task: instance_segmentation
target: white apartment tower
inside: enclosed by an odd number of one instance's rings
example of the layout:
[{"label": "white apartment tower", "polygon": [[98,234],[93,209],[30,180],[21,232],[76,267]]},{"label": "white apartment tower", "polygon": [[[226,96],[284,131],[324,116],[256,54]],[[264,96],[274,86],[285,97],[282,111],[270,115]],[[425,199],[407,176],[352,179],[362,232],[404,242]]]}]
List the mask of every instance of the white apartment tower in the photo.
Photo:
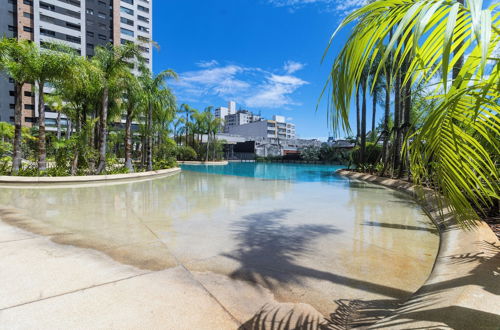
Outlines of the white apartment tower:
[{"label": "white apartment tower", "polygon": [[[134,42],[138,45],[151,70],[152,68],[152,0],[0,0],[0,37],[6,37],[31,40],[43,47],[45,43],[52,42],[63,43],[74,49],[80,55],[89,57],[93,56],[95,47],[110,44],[118,45],[127,42]],[[14,103],[14,88],[13,83],[8,77],[0,76],[0,121],[13,121]],[[23,108],[22,123],[26,126],[30,126],[37,121],[36,104],[31,92],[31,86],[26,86],[23,92]],[[56,113],[52,112],[47,108],[46,121],[48,129],[55,121]]]}]

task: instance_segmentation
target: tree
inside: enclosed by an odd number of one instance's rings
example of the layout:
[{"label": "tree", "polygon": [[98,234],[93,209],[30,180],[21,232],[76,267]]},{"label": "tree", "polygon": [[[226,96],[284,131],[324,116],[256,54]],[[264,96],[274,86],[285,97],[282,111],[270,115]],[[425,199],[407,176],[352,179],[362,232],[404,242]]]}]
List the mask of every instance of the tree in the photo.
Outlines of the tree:
[{"label": "tree", "polygon": [[170,109],[174,109],[175,99],[173,95],[167,87],[165,81],[168,78],[177,78],[177,74],[172,70],[165,70],[154,76],[145,66],[142,66],[142,73],[139,79],[141,83],[144,94],[144,99],[146,111],[146,130],[147,134],[146,141],[146,154],[147,170],[150,171],[153,169],[152,163],[153,155],[152,156],[153,148],[153,136],[152,132],[153,126],[153,113],[154,109],[160,109],[167,107]]},{"label": "tree", "polygon": [[0,54],[0,67],[14,80],[15,90],[15,102],[14,117],[15,131],[13,147],[12,174],[18,174],[21,164],[22,116],[22,94],[23,88],[27,83],[31,82],[31,72],[29,68],[29,64],[35,52],[36,45],[27,40],[5,39],[0,39],[0,48],[2,51]]},{"label": "tree", "polygon": [[95,55],[90,62],[98,69],[99,74],[100,92],[101,98],[99,122],[99,141],[98,145],[99,151],[99,162],[97,168],[97,173],[102,173],[106,168],[106,152],[108,129],[107,130],[108,115],[110,100],[110,89],[119,81],[120,77],[126,74],[129,69],[130,65],[129,61],[140,56],[137,46],[131,43],[119,46],[96,47],[95,51]]},{"label": "tree", "polygon": [[184,130],[185,136],[185,143],[186,147],[188,145],[189,125],[190,118],[191,116],[196,110],[192,108],[187,104],[182,104],[180,107],[180,112],[183,112],[185,116],[185,120],[184,124],[185,126]]},{"label": "tree", "polygon": [[126,75],[126,79],[123,80],[124,84],[124,101],[123,105],[126,115],[124,142],[125,148],[125,162],[124,166],[129,172],[133,172],[134,170],[132,163],[132,122],[143,110],[143,105],[144,94],[138,79],[134,75],[130,74],[131,75]]},{"label": "tree", "polygon": [[45,49],[38,47],[32,47],[32,51],[27,64],[27,68],[30,74],[30,80],[36,84],[36,89],[35,93],[38,100],[38,126],[39,130],[38,135],[38,167],[39,171],[46,171],[46,139],[45,116],[45,106],[44,91],[46,83],[53,82],[61,79],[68,75],[69,69],[73,63],[74,54],[72,50],[65,46],[53,44],[47,44]]},{"label": "tree", "polygon": [[[348,116],[352,90],[361,83],[362,70],[380,53],[382,57],[376,73],[381,74],[390,55],[393,54],[394,69],[391,73],[391,79],[401,88],[395,90],[396,106],[400,106],[395,116],[401,115],[403,102],[411,88],[423,82],[428,84],[439,76],[440,82],[432,96],[437,100],[431,106],[421,128],[404,137],[409,145],[411,170],[416,184],[428,184],[440,191],[463,225],[471,225],[478,216],[477,211],[494,203],[499,197],[499,170],[495,163],[500,150],[498,135],[500,131],[499,109],[498,102],[500,98],[500,60],[492,54],[500,45],[499,15],[493,13],[498,9],[499,3],[483,10],[477,1],[467,1],[465,6],[458,2],[444,2],[437,0],[389,0],[373,2],[354,12],[343,21],[335,33],[349,24],[356,22],[348,40],[334,62],[329,81],[336,84],[332,91],[332,126],[336,128],[343,127],[349,129]],[[450,80],[451,68],[464,56],[463,63]],[[394,155],[400,157],[396,138]],[[400,130],[401,118],[395,121],[396,128]]]}]

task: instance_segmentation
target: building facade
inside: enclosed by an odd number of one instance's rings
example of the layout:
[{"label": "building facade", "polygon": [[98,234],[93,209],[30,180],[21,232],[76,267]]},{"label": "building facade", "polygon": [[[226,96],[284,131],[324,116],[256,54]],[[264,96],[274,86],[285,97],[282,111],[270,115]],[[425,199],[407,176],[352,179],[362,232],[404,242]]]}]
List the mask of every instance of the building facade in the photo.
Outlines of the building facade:
[{"label": "building facade", "polygon": [[[1,0],[0,5],[0,36],[31,40],[42,47],[49,42],[63,43],[72,48],[80,55],[90,57],[94,55],[95,47],[110,44],[119,45],[128,42],[133,42],[137,44],[150,69],[152,69],[152,0]],[[14,86],[12,80],[4,75],[0,77],[0,121],[14,122]],[[26,85],[23,91],[23,105],[22,124],[30,127],[37,119],[36,102],[32,93],[32,86]],[[51,111],[47,106],[46,122],[48,130],[55,123],[56,113]],[[45,92],[51,92],[49,87]],[[137,72],[137,64],[134,71]]]},{"label": "building facade", "polygon": [[276,118],[280,116],[274,116],[273,120],[261,120],[239,125],[233,125],[227,126],[227,132],[225,133],[238,135],[246,137],[263,138],[272,138],[284,140],[289,139],[295,139],[295,125],[290,123],[286,123],[283,118]]}]

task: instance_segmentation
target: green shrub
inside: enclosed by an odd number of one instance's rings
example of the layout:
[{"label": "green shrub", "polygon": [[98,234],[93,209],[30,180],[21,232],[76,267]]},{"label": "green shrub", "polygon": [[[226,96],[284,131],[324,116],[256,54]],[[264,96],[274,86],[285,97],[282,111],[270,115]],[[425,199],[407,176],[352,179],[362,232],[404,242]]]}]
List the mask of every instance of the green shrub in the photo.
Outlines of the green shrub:
[{"label": "green shrub", "polygon": [[167,169],[175,167],[177,167],[177,162],[175,158],[171,157],[167,159],[165,159],[159,160],[153,163],[153,170],[158,170]]},{"label": "green shrub", "polygon": [[188,146],[179,146],[178,145],[176,154],[177,156],[177,160],[189,161],[196,160],[197,158],[197,154],[195,150],[192,147]]},{"label": "green shrub", "polygon": [[360,146],[355,147],[352,151],[351,155],[351,159],[352,163],[359,167],[361,165],[367,166],[368,165],[374,166],[379,161],[381,154],[382,150],[382,146],[371,142],[367,142],[365,152],[365,159],[363,164],[361,164],[361,150]]}]

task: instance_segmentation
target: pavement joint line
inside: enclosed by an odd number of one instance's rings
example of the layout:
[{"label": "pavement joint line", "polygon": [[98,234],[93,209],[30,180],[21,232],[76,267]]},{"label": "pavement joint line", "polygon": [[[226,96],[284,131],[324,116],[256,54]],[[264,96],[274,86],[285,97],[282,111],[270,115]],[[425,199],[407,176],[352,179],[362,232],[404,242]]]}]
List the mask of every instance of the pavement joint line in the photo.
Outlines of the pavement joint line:
[{"label": "pavement joint line", "polygon": [[241,326],[242,324],[217,298],[199,281],[196,279],[189,269],[187,269],[171,251],[164,241],[148,226],[146,222],[144,222],[142,217],[139,215],[132,209],[131,213],[132,212],[143,226],[145,226],[151,233],[169,252],[174,258],[176,260],[177,266],[179,266],[187,272],[192,280],[200,286],[209,296],[211,298],[223,309],[223,311],[229,315],[231,319]]},{"label": "pavement joint line", "polygon": [[21,241],[33,239],[38,239],[41,237],[26,237],[28,238],[16,239],[14,240],[0,241],[0,244],[16,242]]},{"label": "pavement joint line", "polygon": [[63,296],[76,293],[82,291],[88,290],[99,287],[124,281],[138,277],[151,274],[158,271],[150,271],[148,272],[134,275],[119,279],[90,286],[70,291],[65,292],[58,294],[46,297],[39,299],[29,301],[6,307],[0,308],[0,312],[11,309],[34,303],[60,297]]}]

